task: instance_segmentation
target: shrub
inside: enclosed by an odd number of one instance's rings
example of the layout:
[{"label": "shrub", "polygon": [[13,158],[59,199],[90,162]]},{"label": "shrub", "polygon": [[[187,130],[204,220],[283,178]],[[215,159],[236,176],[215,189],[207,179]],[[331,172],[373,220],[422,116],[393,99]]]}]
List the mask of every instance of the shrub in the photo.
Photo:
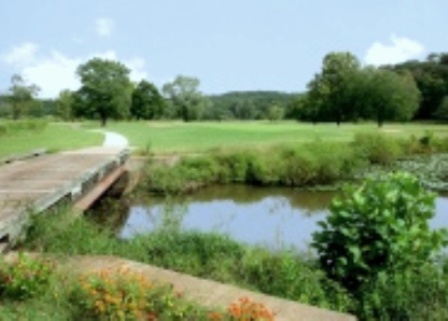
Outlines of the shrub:
[{"label": "shrub", "polygon": [[417,138],[414,134],[408,139],[404,139],[400,142],[402,146],[403,151],[408,155],[423,154],[430,154],[440,152],[446,152],[448,146],[446,137],[437,137],[434,133],[430,131],[426,131],[424,135]]},{"label": "shrub", "polygon": [[209,233],[191,232],[175,232],[162,230],[146,236],[141,236],[142,241],[147,249],[148,260],[153,264],[202,277],[208,277],[225,281],[230,281],[235,274],[239,267],[237,262],[240,261],[244,253],[244,248],[238,243],[223,235]]},{"label": "shrub", "polygon": [[387,176],[385,180],[368,179],[362,186],[356,189],[350,188],[343,199],[334,199],[330,207],[331,212],[325,221],[319,222],[322,230],[313,234],[313,245],[318,252],[320,264],[329,277],[339,282],[348,289],[355,291],[367,281],[376,277],[380,271],[395,270],[399,271],[418,266],[427,260],[446,243],[446,230],[430,231],[427,221],[434,216],[435,195],[424,190],[418,180],[412,175],[405,173],[395,173]]},{"label": "shrub", "polygon": [[146,174],[143,181],[143,185],[147,186],[152,192],[164,194],[177,194],[181,193],[185,190],[186,186],[187,179],[183,177],[177,166],[173,168],[168,168],[163,165],[151,165],[146,167]]},{"label": "shrub", "polygon": [[294,150],[286,150],[282,152],[282,171],[281,175],[280,180],[284,185],[289,186],[303,186],[309,184],[311,184],[314,180],[318,169],[315,161],[314,156],[310,151],[306,150]]},{"label": "shrub", "polygon": [[433,264],[424,264],[413,271],[400,272],[392,271],[380,274],[374,279],[363,286],[359,300],[357,315],[361,320],[372,321],[377,320],[390,321],[401,320],[424,321],[428,320],[435,321],[443,321],[448,320],[448,275]]},{"label": "shrub", "polygon": [[52,275],[52,266],[47,262],[42,260],[29,258],[20,253],[16,262],[8,263],[3,262],[0,267],[0,296],[7,299],[20,300],[30,298],[44,291],[49,286]]},{"label": "shrub", "polygon": [[357,133],[352,144],[354,149],[360,158],[368,160],[370,163],[375,164],[386,165],[390,164],[398,158],[402,153],[399,142],[395,140],[390,138],[383,134],[375,133]]},{"label": "shrub", "polygon": [[140,275],[131,272],[121,267],[118,271],[102,271],[97,274],[92,274],[81,277],[78,285],[74,290],[72,296],[73,304],[78,305],[83,314],[79,317],[86,318],[91,318],[102,320],[184,320],[186,316],[194,314],[199,314],[193,306],[182,302],[176,294],[168,287],[157,286]]},{"label": "shrub", "polygon": [[221,154],[215,155],[216,160],[221,168],[221,176],[219,181],[224,183],[231,182],[242,183],[246,182],[248,170],[251,162],[255,156],[251,153],[247,152],[236,152],[232,154]]},{"label": "shrub", "polygon": [[324,272],[315,267],[309,265],[301,259],[299,255],[291,252],[284,251],[272,253],[263,249],[254,249],[247,252],[243,259],[239,274],[241,274],[241,279],[254,287],[258,290],[276,296],[283,297],[303,303],[309,304],[341,311],[345,311],[349,310],[352,304],[350,297],[341,287],[327,279]]},{"label": "shrub", "polygon": [[257,185],[273,185],[278,184],[280,180],[281,167],[281,160],[274,153],[273,155],[264,155],[262,156],[258,155],[252,158],[250,162],[247,170],[246,179],[246,183]]},{"label": "shrub", "polygon": [[275,321],[274,313],[268,309],[262,304],[255,302],[244,296],[234,303],[232,303],[228,309],[228,313],[230,317],[230,320],[234,320],[261,321]]},{"label": "shrub", "polygon": [[274,314],[262,304],[254,302],[248,298],[242,298],[229,306],[227,312],[208,310],[195,304],[186,301],[179,292],[175,292],[172,287],[153,283],[139,274],[130,271],[121,266],[118,270],[112,269],[81,276],[79,282],[74,288],[71,297],[72,303],[78,307],[78,319],[111,320],[167,320],[174,321],[179,320],[218,321],[274,321]]},{"label": "shrub", "polygon": [[350,177],[350,176],[358,166],[356,159],[356,157],[348,147],[344,144],[317,142],[306,146],[314,156],[315,166],[317,170],[315,181],[318,184],[331,184],[341,179]]}]

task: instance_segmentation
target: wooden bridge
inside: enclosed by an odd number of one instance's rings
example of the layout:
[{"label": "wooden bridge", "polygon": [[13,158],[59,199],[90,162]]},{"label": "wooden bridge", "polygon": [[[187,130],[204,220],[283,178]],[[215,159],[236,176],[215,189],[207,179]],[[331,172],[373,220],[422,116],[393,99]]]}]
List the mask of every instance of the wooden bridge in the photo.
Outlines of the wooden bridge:
[{"label": "wooden bridge", "polygon": [[69,201],[78,209],[82,211],[87,209],[98,198],[125,172],[124,165],[129,155],[128,150],[123,148],[114,148],[97,147],[55,154],[46,154],[23,160],[15,160],[9,163],[0,165],[0,249],[2,244],[14,243],[18,238],[29,220],[30,215],[39,213],[60,202]]}]

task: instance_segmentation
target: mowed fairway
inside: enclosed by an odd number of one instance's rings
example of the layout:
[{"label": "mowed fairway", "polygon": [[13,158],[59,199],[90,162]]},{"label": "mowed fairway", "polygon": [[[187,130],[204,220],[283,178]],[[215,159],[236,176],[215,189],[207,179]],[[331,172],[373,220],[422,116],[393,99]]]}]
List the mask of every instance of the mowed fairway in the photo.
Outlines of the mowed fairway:
[{"label": "mowed fairway", "polygon": [[428,130],[437,135],[448,135],[448,126],[431,124],[397,124],[385,125],[381,130],[373,123],[359,125],[353,124],[342,124],[339,128],[334,124],[319,124],[315,126],[311,124],[285,121],[273,123],[264,121],[242,122],[198,122],[192,123],[156,121],[152,122],[110,122],[106,129],[119,133],[127,137],[132,145],[140,149],[149,149],[156,154],[175,153],[193,153],[220,150],[254,148],[264,149],[272,146],[285,145],[291,145],[318,140],[331,141],[350,141],[356,133],[365,132],[382,132],[395,137],[403,137],[412,135],[421,136]]},{"label": "mowed fairway", "polygon": [[101,145],[104,139],[104,135],[100,133],[95,133],[82,129],[77,126],[70,124],[66,124],[50,123],[43,129],[39,131],[26,130],[10,133],[0,136],[0,157],[5,157],[16,154],[27,153],[37,149],[46,149],[50,151],[69,150],[77,149],[90,146],[97,146]]}]

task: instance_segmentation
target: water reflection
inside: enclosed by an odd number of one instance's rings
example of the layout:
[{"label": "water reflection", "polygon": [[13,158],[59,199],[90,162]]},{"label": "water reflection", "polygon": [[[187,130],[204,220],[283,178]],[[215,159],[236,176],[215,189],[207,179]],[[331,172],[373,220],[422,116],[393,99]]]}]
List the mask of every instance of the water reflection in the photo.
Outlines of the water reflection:
[{"label": "water reflection", "polygon": [[[203,231],[214,231],[228,234],[234,239],[251,244],[259,244],[275,249],[283,247],[295,247],[303,250],[307,248],[311,240],[311,234],[318,229],[317,222],[323,219],[327,213],[327,208],[334,194],[333,192],[320,192],[304,191],[281,188],[257,188],[245,186],[219,186],[205,189],[187,198],[166,200],[161,198],[153,198],[149,201],[131,207],[126,223],[118,234],[123,238],[129,238],[138,233],[144,233],[168,224],[185,229],[193,229]],[[431,227],[448,227],[448,197],[438,197],[436,206],[437,216],[431,222]]]}]

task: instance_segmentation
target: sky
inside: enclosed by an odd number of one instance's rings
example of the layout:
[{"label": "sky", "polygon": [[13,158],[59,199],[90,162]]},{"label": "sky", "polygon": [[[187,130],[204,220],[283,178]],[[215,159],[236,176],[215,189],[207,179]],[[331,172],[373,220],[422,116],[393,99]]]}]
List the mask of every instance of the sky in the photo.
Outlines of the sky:
[{"label": "sky", "polygon": [[63,89],[76,90],[81,85],[75,71],[78,66],[94,57],[117,60],[125,64],[131,71],[131,79],[136,82],[145,79],[156,84],[159,88],[179,75],[196,77],[201,81],[200,90],[207,94],[217,94],[232,91],[257,90],[272,90],[290,92],[304,91],[307,84],[320,69],[324,55],[334,51],[350,51],[365,65],[377,65],[400,62],[412,59],[425,59],[429,53],[448,51],[448,19],[448,0],[378,0],[374,1],[334,0],[103,0],[3,0],[0,9],[0,93],[7,92],[12,74],[20,74],[30,83],[36,84],[41,88],[39,96],[43,98],[54,98]]}]

